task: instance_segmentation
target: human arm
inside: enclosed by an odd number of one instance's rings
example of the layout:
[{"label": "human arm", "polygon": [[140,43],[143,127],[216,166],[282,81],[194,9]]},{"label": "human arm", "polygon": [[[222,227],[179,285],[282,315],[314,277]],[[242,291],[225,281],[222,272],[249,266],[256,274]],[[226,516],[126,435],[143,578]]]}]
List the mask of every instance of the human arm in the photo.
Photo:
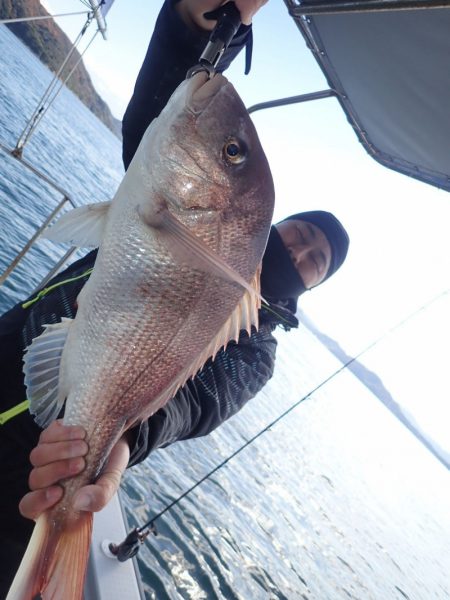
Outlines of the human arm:
[{"label": "human arm", "polygon": [[[127,169],[144,133],[151,121],[159,115],[177,86],[185,79],[187,70],[197,63],[209,39],[209,32],[201,28],[193,29],[186,24],[179,12],[179,8],[189,5],[196,6],[197,0],[175,2],[166,0],[159,14],[147,52],[137,78],[133,94],[123,117],[122,125],[123,147],[123,162]],[[219,66],[220,71],[225,70],[240,51],[251,39],[251,27],[242,25],[222,57]],[[214,0],[203,0],[199,3],[207,10],[214,8],[218,3]],[[203,12],[191,7],[189,13],[192,19],[198,19]],[[251,0],[240,0],[244,4]],[[204,21],[209,25],[215,21]]]}]

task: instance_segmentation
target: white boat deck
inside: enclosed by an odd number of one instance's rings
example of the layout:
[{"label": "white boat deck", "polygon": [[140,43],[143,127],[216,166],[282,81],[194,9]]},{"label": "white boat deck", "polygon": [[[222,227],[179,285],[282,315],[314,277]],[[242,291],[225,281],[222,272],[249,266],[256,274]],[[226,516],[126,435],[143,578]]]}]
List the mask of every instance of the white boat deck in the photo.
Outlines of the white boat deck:
[{"label": "white boat deck", "polygon": [[121,563],[109,552],[108,547],[110,542],[118,543],[122,542],[128,533],[119,498],[117,494],[108,505],[99,513],[95,513],[92,541],[85,587],[84,600],[143,600],[144,596],[140,583],[140,576],[135,559],[131,559]]}]

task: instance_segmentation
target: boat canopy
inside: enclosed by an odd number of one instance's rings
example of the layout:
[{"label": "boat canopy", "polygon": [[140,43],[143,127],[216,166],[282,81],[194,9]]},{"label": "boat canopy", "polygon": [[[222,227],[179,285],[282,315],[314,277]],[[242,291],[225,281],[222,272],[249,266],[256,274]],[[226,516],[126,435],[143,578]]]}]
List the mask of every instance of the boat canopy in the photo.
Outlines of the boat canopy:
[{"label": "boat canopy", "polygon": [[450,190],[450,1],[422,0],[305,0],[285,0],[288,9],[345,112],[360,141],[371,156],[385,166],[443,189]]},{"label": "boat canopy", "polygon": [[112,5],[114,1],[115,0],[102,0],[101,5],[101,11],[103,16],[106,17],[106,16]]}]

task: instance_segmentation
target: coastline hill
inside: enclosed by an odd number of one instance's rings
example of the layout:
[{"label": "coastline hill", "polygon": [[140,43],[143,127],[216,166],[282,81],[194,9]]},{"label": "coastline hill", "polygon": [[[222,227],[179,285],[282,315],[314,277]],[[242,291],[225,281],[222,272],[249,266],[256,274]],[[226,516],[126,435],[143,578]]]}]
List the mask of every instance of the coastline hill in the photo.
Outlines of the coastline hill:
[{"label": "coastline hill", "polygon": [[450,453],[424,432],[412,415],[407,412],[392,396],[379,376],[358,360],[348,355],[338,342],[321,331],[305,313],[300,308],[297,315],[302,324],[310,330],[328,350],[358,378],[362,384],[366,386],[378,399],[447,469],[450,469]]},{"label": "coastline hill", "polygon": [[[9,29],[55,74],[69,52],[72,44],[68,37],[52,19],[5,24]],[[90,77],[84,65],[81,61],[67,83],[67,87],[78,96],[81,101],[120,139],[121,135],[121,122],[113,116],[108,106],[95,90]],[[39,0],[0,0],[0,19],[9,19],[41,15],[45,16],[50,14],[42,6]],[[66,68],[70,69],[80,57],[79,52],[75,50]]]}]

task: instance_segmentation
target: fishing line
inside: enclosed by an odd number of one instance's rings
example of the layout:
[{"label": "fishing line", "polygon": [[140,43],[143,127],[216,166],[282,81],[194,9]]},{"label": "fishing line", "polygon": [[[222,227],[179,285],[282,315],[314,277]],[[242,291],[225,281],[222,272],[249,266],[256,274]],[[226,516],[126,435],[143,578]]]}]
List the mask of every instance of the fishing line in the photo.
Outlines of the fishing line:
[{"label": "fishing line", "polygon": [[252,437],[199,480],[174,500],[142,526],[131,531],[121,544],[109,544],[109,550],[122,562],[136,555],[141,544],[150,533],[157,535],[155,521],[186,497],[201,484],[208,479],[262,435],[269,430],[301,404],[348,367],[375,346],[421,312],[450,292],[450,287],[424,304],[397,323],[368,345],[356,355],[343,364],[304,396],[297,401]]}]

